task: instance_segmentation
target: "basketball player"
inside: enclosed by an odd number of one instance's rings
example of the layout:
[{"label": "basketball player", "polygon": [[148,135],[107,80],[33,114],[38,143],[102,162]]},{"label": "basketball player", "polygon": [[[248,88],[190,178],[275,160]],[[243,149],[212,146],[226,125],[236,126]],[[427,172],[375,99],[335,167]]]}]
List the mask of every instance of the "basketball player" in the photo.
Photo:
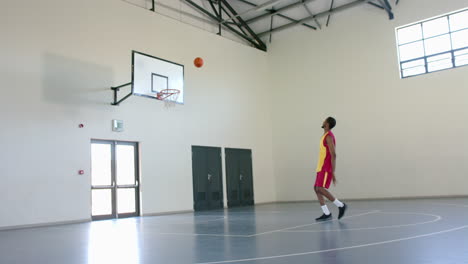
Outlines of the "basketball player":
[{"label": "basketball player", "polygon": [[336,126],[336,120],[332,117],[328,117],[323,123],[322,127],[324,130],[324,134],[320,142],[320,149],[316,180],[314,187],[317,196],[323,212],[322,216],[315,220],[319,221],[329,220],[333,217],[325,202],[324,196],[338,207],[339,211],[338,219],[341,219],[344,215],[348,206],[337,199],[327,190],[330,187],[331,181],[335,186],[336,182],[335,172],[336,164],[335,137],[331,130]]}]

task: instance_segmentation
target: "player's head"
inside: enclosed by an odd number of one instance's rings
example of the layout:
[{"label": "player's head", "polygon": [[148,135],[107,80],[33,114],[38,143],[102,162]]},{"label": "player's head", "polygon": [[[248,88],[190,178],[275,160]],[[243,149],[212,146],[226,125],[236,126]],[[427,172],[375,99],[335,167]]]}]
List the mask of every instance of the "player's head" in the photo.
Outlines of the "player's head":
[{"label": "player's head", "polygon": [[332,117],[328,117],[323,123],[322,128],[326,130],[330,130],[334,128],[336,125],[336,120]]}]

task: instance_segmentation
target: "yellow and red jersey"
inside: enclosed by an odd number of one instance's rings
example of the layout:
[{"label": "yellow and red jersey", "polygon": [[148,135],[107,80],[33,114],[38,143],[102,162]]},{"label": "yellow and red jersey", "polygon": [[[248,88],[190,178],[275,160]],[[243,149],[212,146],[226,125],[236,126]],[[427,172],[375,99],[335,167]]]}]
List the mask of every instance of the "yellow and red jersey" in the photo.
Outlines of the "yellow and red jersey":
[{"label": "yellow and red jersey", "polygon": [[321,139],[320,143],[320,147],[319,158],[317,168],[317,172],[331,172],[333,171],[332,164],[332,160],[329,147],[327,142],[327,138],[329,135],[332,139],[334,144],[336,145],[336,142],[334,134],[330,131],[326,133],[325,133]]}]

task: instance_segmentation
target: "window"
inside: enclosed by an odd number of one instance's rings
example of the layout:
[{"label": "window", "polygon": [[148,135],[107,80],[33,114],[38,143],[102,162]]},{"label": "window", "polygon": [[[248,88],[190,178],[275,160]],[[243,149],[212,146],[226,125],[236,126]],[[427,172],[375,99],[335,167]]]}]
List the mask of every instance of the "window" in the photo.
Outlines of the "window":
[{"label": "window", "polygon": [[402,78],[428,73],[432,72],[461,66],[468,65],[468,9],[460,11],[415,23],[410,25],[400,27],[396,29],[396,34],[400,67],[400,73]]}]

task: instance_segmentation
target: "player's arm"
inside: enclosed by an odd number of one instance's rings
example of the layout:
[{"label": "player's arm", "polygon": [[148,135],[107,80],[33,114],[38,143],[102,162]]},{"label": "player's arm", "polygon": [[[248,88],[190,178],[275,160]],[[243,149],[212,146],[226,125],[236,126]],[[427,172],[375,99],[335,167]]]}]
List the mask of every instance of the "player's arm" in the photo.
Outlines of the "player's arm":
[{"label": "player's arm", "polygon": [[336,167],[336,152],[335,145],[332,138],[333,137],[327,136],[326,140],[327,142],[328,147],[330,152],[332,165],[333,179],[333,183],[336,183],[335,171]]}]

